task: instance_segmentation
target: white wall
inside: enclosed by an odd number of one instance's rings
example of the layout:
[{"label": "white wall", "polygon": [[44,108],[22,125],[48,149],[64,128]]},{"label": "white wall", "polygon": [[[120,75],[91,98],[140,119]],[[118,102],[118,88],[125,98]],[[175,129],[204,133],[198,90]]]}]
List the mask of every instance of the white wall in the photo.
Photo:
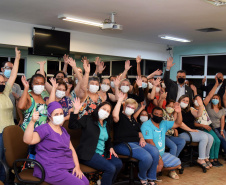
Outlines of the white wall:
[{"label": "white wall", "polygon": [[[142,56],[142,58],[146,59],[159,60],[167,60],[168,54],[166,51],[166,46],[164,45],[155,44],[135,41],[104,36],[85,33],[75,31],[65,30],[71,32],[71,41],[70,50],[73,52],[79,52],[101,54],[106,55],[128,57],[135,58],[138,54]],[[23,23],[11,21],[3,20],[0,19],[0,44],[21,46],[32,47],[32,33],[33,27],[39,27],[46,28],[43,26]],[[56,30],[62,30],[61,28]]]}]

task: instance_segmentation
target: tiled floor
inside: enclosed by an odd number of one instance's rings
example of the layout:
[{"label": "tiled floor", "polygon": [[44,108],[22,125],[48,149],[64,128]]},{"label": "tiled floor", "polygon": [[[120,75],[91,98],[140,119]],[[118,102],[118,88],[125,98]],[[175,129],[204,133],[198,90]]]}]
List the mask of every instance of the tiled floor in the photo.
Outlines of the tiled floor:
[{"label": "tiled floor", "polygon": [[174,180],[167,176],[167,174],[162,174],[164,175],[159,178],[163,181],[162,182],[158,182],[158,185],[226,185],[226,161],[222,160],[220,160],[220,162],[225,165],[222,167],[213,167],[205,173],[204,174],[201,168],[197,166],[191,167],[186,167],[183,174],[179,174],[180,179],[178,180]]}]

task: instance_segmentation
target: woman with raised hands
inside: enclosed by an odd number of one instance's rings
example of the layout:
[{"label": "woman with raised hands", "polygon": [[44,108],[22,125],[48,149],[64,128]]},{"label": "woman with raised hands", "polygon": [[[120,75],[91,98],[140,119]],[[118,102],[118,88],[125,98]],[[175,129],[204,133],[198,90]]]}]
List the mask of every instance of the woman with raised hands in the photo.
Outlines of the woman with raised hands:
[{"label": "woman with raised hands", "polygon": [[[15,51],[15,58],[14,65],[12,69],[11,74],[6,84],[5,79],[5,78],[1,73],[0,76],[0,162],[1,160],[3,161],[5,160],[4,155],[4,150],[2,134],[4,128],[10,125],[14,125],[13,106],[9,96],[12,89],[14,83],[17,77],[18,70],[19,66],[19,62],[21,55],[21,53],[16,46]],[[0,163],[0,180],[4,181],[4,169]]]},{"label": "woman with raised hands", "polygon": [[112,114],[114,123],[114,143],[117,144],[113,147],[118,154],[129,156],[130,154],[129,148],[124,144],[124,142],[128,143],[132,149],[132,157],[139,160],[139,171],[138,176],[142,184],[149,185],[155,185],[156,176],[157,168],[159,157],[159,152],[156,147],[146,143],[140,129],[140,125],[135,119],[133,115],[135,110],[138,106],[138,104],[135,100],[130,98],[125,101],[125,105],[122,113],[120,110],[123,101],[124,101],[126,94],[120,93],[118,96],[118,100]]},{"label": "woman with raised hands", "polygon": [[70,98],[66,96],[67,86],[65,82],[61,80],[58,80],[56,83],[56,79],[51,78],[50,81],[52,85],[52,88],[49,99],[46,100],[47,105],[52,102],[55,101],[59,102],[61,105],[63,109],[64,113],[64,117],[65,121],[68,120],[69,120],[70,114],[73,110],[73,106],[72,102]]},{"label": "woman with raised hands", "polygon": [[113,184],[119,172],[122,167],[122,163],[115,152],[112,145],[111,140],[111,129],[112,119],[111,114],[112,108],[110,103],[106,102],[99,104],[96,108],[91,114],[82,116],[79,120],[79,111],[82,106],[82,103],[80,103],[80,99],[77,97],[73,103],[74,107],[74,113],[71,114],[69,121],[69,129],[82,129],[82,134],[78,148],[76,149],[80,162],[95,169],[103,171],[103,175],[101,181],[101,185],[109,185]]},{"label": "woman with raised hands", "polygon": [[[36,145],[36,160],[44,167],[45,173],[45,177],[44,181],[53,185],[63,185],[61,184],[70,185],[76,184],[79,185],[89,185],[89,182],[82,172],[80,168],[79,161],[75,150],[71,143],[69,134],[67,133],[66,129],[61,126],[64,121],[64,114],[62,106],[58,102],[54,101],[48,104],[48,116],[49,120],[48,123],[42,125],[34,129],[34,124],[39,118],[39,113],[34,109],[33,115],[31,120],[24,134],[23,138],[24,142],[30,145]],[[42,177],[42,173],[38,166],[35,166],[33,176],[40,178]]]}]

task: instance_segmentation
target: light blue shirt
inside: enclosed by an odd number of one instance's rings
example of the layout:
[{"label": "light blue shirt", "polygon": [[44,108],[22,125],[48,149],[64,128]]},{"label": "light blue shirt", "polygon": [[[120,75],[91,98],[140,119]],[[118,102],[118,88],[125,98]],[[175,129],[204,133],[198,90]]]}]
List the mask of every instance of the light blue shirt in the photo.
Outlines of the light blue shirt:
[{"label": "light blue shirt", "polygon": [[164,154],[165,150],[165,134],[167,131],[168,130],[172,128],[174,124],[174,121],[170,121],[162,120],[160,124],[158,129],[152,122],[151,119],[143,123],[141,127],[141,131],[143,135],[144,139],[152,139],[159,151],[161,156]]},{"label": "light blue shirt", "polygon": [[180,97],[185,94],[185,84],[181,87],[179,83],[178,85],[178,89],[176,101],[177,102]]},{"label": "light blue shirt", "polygon": [[108,121],[104,121],[103,126],[101,126],[101,125],[98,121],[98,125],[100,129],[100,133],[97,145],[95,152],[101,155],[105,154],[104,153],[105,147],[105,143],[108,139],[108,134],[106,126],[107,122]]}]

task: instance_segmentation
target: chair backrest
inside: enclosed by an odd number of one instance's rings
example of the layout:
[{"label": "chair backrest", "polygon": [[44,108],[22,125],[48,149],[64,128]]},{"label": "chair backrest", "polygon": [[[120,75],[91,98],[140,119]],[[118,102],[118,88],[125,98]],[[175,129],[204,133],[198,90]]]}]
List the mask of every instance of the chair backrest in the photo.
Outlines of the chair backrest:
[{"label": "chair backrest", "polygon": [[79,144],[80,142],[80,140],[82,133],[81,129],[73,129],[73,130],[68,128],[69,121],[65,121],[65,124],[64,122],[63,126],[67,131],[70,136],[71,142],[75,149]]},{"label": "chair backrest", "polygon": [[15,125],[11,126],[9,126],[3,129],[3,141],[5,150],[5,154],[6,162],[9,167],[9,168],[13,168],[13,162],[18,159],[20,159],[27,158],[28,150],[28,145],[23,142],[23,138],[24,132],[19,126]]}]

